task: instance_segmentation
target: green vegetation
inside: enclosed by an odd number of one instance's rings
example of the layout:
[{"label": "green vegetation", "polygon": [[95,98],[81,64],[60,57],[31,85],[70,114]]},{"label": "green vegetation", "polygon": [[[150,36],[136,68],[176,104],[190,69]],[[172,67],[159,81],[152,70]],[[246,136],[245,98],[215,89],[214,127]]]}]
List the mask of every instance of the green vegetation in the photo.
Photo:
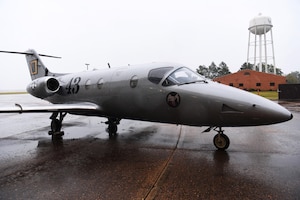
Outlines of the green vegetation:
[{"label": "green vegetation", "polygon": [[204,66],[206,65],[200,65],[197,70],[196,68],[197,73],[198,73],[203,76],[207,78],[213,79],[217,77],[223,76],[231,73],[226,63],[225,62],[221,62],[218,67],[213,61],[209,67]]},{"label": "green vegetation", "polygon": [[260,96],[264,97],[271,100],[278,100],[278,95],[277,91],[258,91],[260,92],[256,91],[251,92],[254,94],[256,94]]},{"label": "green vegetation", "polygon": [[293,72],[292,72],[286,76],[287,83],[292,84],[299,84],[300,82],[300,73],[299,71],[295,71]]}]

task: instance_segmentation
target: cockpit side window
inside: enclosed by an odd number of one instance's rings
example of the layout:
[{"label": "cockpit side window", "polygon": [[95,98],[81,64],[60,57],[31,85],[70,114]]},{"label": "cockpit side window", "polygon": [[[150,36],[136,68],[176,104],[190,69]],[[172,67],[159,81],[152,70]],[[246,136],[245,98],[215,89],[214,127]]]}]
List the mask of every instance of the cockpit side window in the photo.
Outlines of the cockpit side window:
[{"label": "cockpit side window", "polygon": [[148,80],[152,82],[153,83],[158,84],[162,79],[165,75],[166,73],[173,69],[173,67],[163,67],[161,68],[153,69],[149,71],[148,78]]}]

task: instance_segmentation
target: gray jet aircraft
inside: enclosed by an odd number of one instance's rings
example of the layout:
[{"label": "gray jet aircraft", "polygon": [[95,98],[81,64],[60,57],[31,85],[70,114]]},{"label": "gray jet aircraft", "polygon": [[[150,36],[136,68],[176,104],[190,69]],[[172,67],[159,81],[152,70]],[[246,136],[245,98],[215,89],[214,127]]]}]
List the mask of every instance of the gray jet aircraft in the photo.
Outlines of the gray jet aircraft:
[{"label": "gray jet aircraft", "polygon": [[115,136],[120,119],[127,119],[194,126],[208,126],[205,132],[212,130],[218,132],[212,141],[217,149],[226,150],[229,146],[230,140],[224,133],[223,127],[234,127],[268,125],[287,121],[293,118],[291,113],[281,106],[260,96],[206,79],[183,65],[171,63],[154,63],[128,66],[111,69],[88,71],[66,74],[53,73],[46,68],[39,57],[48,55],[37,54],[33,49],[25,52],[14,52],[2,51],[0,52],[25,54],[32,81],[27,87],[27,92],[34,96],[52,102],[48,106],[28,107],[18,104],[13,107],[5,108],[0,108],[0,113],[51,112],[51,128],[49,132],[53,140],[61,139],[64,133],[61,129],[63,120],[67,113],[78,115],[107,117],[108,133]]}]

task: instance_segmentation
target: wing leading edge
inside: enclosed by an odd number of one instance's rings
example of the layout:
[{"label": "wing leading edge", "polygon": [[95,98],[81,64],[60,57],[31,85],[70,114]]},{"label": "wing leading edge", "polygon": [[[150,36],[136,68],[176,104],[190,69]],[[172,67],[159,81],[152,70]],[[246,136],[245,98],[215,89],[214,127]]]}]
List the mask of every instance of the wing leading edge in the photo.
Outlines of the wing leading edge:
[{"label": "wing leading edge", "polygon": [[101,113],[101,110],[99,106],[95,104],[86,102],[88,103],[84,103],[64,104],[54,104],[39,106],[23,106],[19,104],[15,104],[15,106],[13,107],[4,107],[0,108],[0,113],[29,113],[50,112],[66,112],[74,114],[84,114],[84,113],[88,114],[88,113],[92,114]]}]

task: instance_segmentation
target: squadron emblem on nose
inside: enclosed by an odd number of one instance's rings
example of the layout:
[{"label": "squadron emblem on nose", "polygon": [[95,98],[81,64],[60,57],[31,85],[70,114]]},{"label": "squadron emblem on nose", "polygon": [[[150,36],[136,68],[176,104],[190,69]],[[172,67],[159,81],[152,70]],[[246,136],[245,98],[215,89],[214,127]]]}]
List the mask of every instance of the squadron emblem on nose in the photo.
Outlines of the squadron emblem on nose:
[{"label": "squadron emblem on nose", "polygon": [[168,94],[166,98],[167,103],[169,106],[174,108],[179,106],[180,102],[180,96],[179,94],[175,92],[172,92]]}]

